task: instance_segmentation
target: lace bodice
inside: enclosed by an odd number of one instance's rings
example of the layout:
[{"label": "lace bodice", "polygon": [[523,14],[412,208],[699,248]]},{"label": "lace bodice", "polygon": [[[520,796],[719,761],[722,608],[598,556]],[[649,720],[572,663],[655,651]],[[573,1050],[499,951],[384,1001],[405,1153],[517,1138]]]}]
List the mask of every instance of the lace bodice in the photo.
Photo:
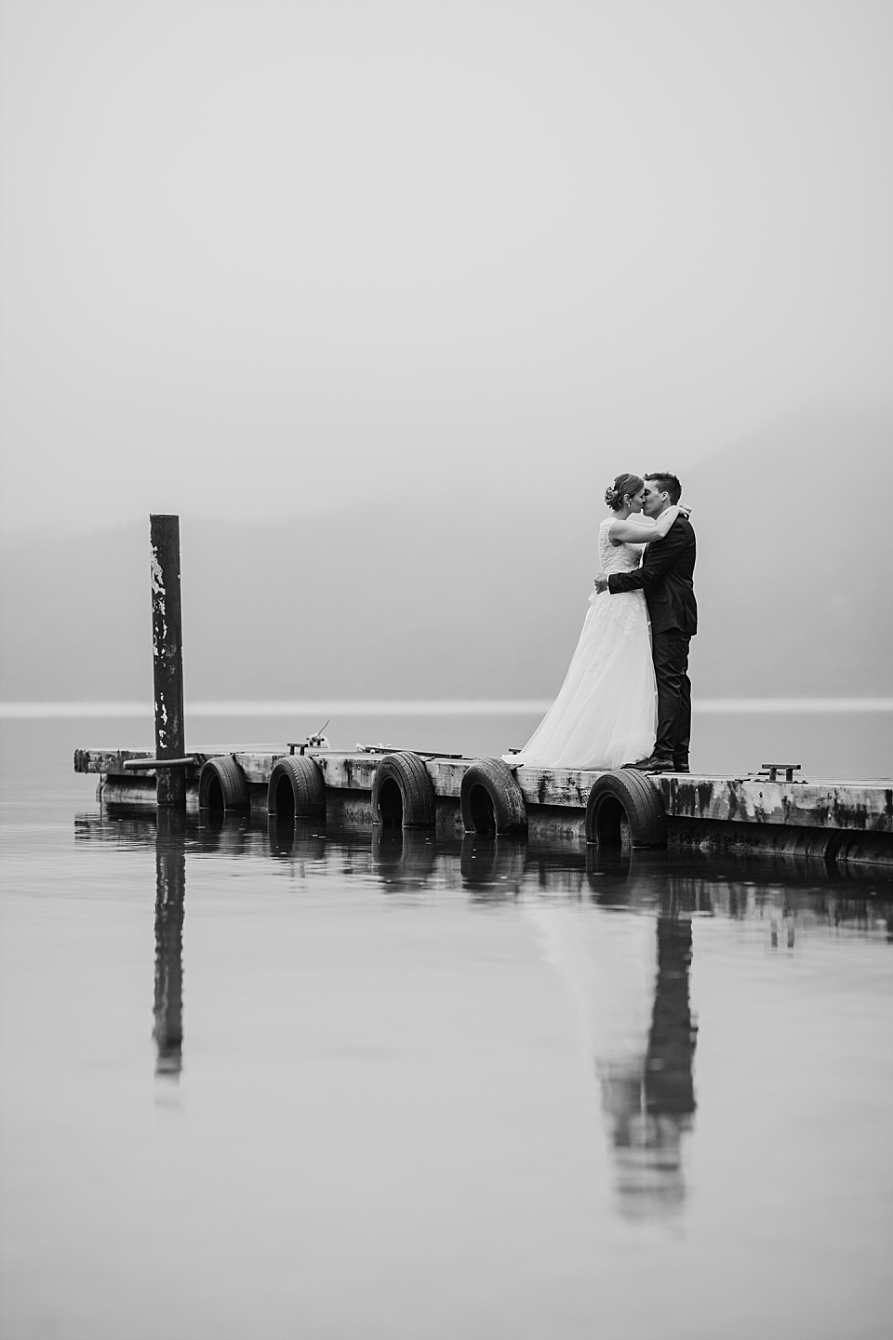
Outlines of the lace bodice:
[{"label": "lace bodice", "polygon": [[601,570],[606,574],[630,571],[639,567],[644,545],[622,542],[616,545],[611,542],[608,535],[609,528],[615,518],[609,517],[602,521],[599,530],[598,550]]}]

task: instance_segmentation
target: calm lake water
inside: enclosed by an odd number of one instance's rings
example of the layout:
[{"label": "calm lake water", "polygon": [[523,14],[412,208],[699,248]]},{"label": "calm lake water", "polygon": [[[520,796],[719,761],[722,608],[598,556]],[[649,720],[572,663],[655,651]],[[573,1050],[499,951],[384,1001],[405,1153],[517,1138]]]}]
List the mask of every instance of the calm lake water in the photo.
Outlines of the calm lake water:
[{"label": "calm lake water", "polygon": [[[73,747],[150,743],[148,721],[3,721],[0,1054],[2,1065],[2,1337],[371,1340],[651,1340],[833,1340],[886,1337],[893,1303],[891,1121],[893,1110],[893,884],[867,870],[844,878],[794,861],[744,864],[645,853],[605,862],[584,848],[325,831],[325,827],[174,826],[100,814],[93,779],[70,772]],[[816,722],[695,721],[707,767],[755,768],[767,739],[814,749],[821,730],[824,775],[883,774],[890,716]],[[386,743],[486,753],[524,742],[535,720],[401,719],[333,722],[333,744]],[[189,742],[297,739],[320,721],[202,721]]]}]

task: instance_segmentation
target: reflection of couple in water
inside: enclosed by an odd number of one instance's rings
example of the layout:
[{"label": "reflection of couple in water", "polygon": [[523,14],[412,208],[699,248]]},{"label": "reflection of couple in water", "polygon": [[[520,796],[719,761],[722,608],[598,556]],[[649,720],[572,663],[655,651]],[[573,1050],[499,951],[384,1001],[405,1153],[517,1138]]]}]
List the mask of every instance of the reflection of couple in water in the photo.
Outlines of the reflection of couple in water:
[{"label": "reflection of couple in water", "polygon": [[600,524],[598,543],[600,567],[580,638],[560,692],[523,751],[505,757],[509,764],[611,770],[629,764],[654,772],[689,772],[691,693],[687,671],[690,638],[697,632],[697,609],[692,582],[696,553],[695,535],[686,510],[680,507],[681,485],[675,475],[662,472],[648,475],[620,474],[606,491],[605,499],[613,514]]}]

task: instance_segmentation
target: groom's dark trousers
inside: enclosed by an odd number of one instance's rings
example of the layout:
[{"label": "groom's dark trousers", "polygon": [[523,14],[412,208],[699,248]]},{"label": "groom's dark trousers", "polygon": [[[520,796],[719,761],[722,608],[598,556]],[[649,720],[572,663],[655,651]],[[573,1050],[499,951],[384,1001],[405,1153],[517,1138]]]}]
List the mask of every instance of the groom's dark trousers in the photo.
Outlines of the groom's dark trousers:
[{"label": "groom's dark trousers", "polygon": [[642,567],[632,572],[611,574],[608,579],[609,592],[618,593],[640,589],[644,591],[651,621],[652,650],[658,693],[658,715],[655,756],[671,759],[677,767],[687,769],[691,724],[691,687],[687,671],[690,639],[697,631],[697,608],[693,587],[693,575],[696,558],[695,534],[689,520],[679,515],[665,538],[646,547]]}]

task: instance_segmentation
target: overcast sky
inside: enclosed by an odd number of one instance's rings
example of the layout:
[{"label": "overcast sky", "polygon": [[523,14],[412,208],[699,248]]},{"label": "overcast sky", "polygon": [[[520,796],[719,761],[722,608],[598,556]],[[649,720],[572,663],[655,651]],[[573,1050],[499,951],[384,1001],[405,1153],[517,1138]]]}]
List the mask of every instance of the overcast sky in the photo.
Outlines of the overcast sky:
[{"label": "overcast sky", "polygon": [[858,1],[541,3],[218,0],[5,0],[2,11],[2,526],[112,524],[160,510],[256,519],[399,487],[413,491],[505,476],[553,495],[590,486],[593,458],[605,470],[684,464],[798,406],[831,403],[874,412],[890,410],[893,357],[893,5]]}]

